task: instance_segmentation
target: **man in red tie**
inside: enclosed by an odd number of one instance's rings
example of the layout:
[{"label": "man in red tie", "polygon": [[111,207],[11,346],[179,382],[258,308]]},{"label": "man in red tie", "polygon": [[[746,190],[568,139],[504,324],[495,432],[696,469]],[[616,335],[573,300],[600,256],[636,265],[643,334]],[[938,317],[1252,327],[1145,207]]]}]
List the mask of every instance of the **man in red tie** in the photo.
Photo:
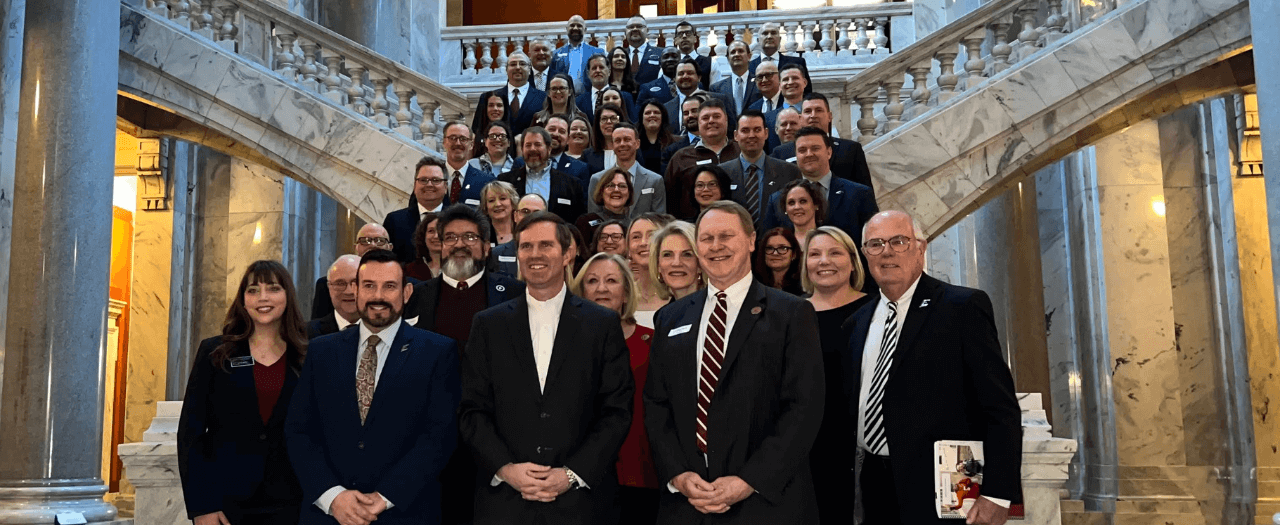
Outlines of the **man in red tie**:
[{"label": "man in red tie", "polygon": [[659,524],[701,524],[705,514],[723,514],[715,523],[805,524],[818,522],[817,509],[807,456],[817,434],[824,407],[825,386],[816,315],[809,302],[757,282],[751,275],[751,255],[755,245],[753,219],[744,207],[731,201],[716,201],[698,217],[696,238],[699,263],[709,282],[707,288],[668,305],[657,314],[650,356],[650,370],[644,393],[645,422],[659,479],[668,483],[659,505]]}]

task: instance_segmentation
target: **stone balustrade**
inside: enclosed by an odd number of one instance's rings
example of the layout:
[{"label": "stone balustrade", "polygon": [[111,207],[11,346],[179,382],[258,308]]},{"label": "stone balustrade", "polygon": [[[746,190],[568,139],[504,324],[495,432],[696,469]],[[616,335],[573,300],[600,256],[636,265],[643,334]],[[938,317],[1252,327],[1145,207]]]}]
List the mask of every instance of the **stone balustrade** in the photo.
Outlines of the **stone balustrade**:
[{"label": "stone balustrade", "polygon": [[[766,23],[779,23],[783,29],[781,47],[784,55],[803,56],[811,69],[841,69],[846,75],[851,65],[864,67],[889,55],[895,46],[904,45],[914,39],[913,2],[888,2],[853,6],[779,10],[745,11],[723,13],[647,18],[651,45],[674,45],[675,26],[684,19],[690,22],[699,34],[699,54],[725,61],[721,70],[727,70],[727,44],[744,39],[751,44],[752,54],[759,53],[760,44],[751,36]],[[448,81],[473,82],[502,81],[507,57],[516,50],[527,51],[529,43],[544,39],[554,48],[567,43],[565,22],[452,27],[442,29],[442,71]],[[588,20],[585,41],[606,50],[624,42],[626,19]],[[909,39],[905,43],[893,31],[895,26],[904,27],[901,37]]]},{"label": "stone balustrade", "polygon": [[146,8],[183,28],[207,38],[225,49],[263,65],[291,83],[321,95],[352,114],[365,118],[437,151],[442,140],[442,122],[470,113],[466,99],[462,94],[267,0],[146,0]]},{"label": "stone balustrade", "polygon": [[[961,92],[973,90],[989,78],[1009,69],[1066,35],[1070,19],[1063,7],[1073,0],[1008,0],[988,3],[847,79],[841,98],[845,106],[856,107],[856,130],[862,143],[867,144],[957,97]],[[1093,18],[1101,15],[1103,6],[1114,8],[1114,2],[1094,4]]]}]

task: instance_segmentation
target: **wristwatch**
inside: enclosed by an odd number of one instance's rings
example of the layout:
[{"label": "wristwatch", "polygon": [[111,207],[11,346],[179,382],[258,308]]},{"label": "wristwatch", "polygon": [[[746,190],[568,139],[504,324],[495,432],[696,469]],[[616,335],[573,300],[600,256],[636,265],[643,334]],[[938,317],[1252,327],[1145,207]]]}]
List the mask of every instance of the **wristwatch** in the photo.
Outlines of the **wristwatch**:
[{"label": "wristwatch", "polygon": [[564,467],[563,469],[570,483],[570,487],[575,489],[580,487],[582,483],[580,479],[570,468]]}]

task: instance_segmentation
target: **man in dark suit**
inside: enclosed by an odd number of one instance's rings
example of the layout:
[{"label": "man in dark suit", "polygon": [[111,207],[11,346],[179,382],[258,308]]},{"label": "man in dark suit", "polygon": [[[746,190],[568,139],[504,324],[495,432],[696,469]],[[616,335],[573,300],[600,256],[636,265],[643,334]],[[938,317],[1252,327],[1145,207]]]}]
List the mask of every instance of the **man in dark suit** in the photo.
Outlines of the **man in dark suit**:
[{"label": "man in dark suit", "polygon": [[865,454],[860,476],[865,523],[892,524],[954,523],[935,517],[933,457],[935,440],[982,440],[985,456],[981,494],[968,516],[968,523],[1004,525],[1009,504],[1020,499],[1022,436],[1020,412],[1010,371],[1002,356],[990,300],[983,291],[950,285],[922,273],[927,243],[923,232],[905,212],[889,211],[875,215],[865,226],[863,249],[869,262],[869,271],[881,289],[875,301],[859,309],[845,324],[852,334],[845,364],[850,412],[858,418],[858,435],[849,437]]},{"label": "man in dark suit", "polygon": [[[833,176],[833,170],[831,166],[833,140],[823,131],[814,127],[804,127],[797,132],[794,144],[797,152],[797,166],[805,179],[819,185],[825,193],[826,204],[824,225],[836,226],[848,234],[855,242],[860,244],[862,225],[879,211],[873,191],[867,186]],[[785,188],[778,188],[769,198],[769,203],[765,211],[765,228],[769,229],[778,226],[793,227],[791,220],[784,215],[781,203],[786,201]]]},{"label": "man in dark suit", "polygon": [[625,26],[626,40],[624,48],[631,60],[633,77],[637,83],[643,84],[653,81],[659,75],[661,50],[649,43],[649,39],[647,23],[643,16],[637,15],[630,18]]},{"label": "man in dark suit", "polygon": [[375,249],[362,257],[358,272],[358,302],[362,320],[360,327],[312,340],[285,426],[289,457],[304,490],[301,524],[366,523],[376,519],[381,523],[440,524],[440,473],[457,442],[456,410],[459,400],[458,347],[453,340],[408,326],[400,320],[404,305],[413,291],[393,253]]},{"label": "man in dark suit", "polygon": [[[563,114],[558,114],[550,117],[547,121],[545,128],[551,138],[551,157],[552,169],[569,175],[580,182],[585,187],[591,174],[589,166],[584,162],[569,156],[564,152],[567,150],[569,123]],[[585,200],[587,196],[585,194],[581,197]],[[521,164],[524,159],[520,159]]]},{"label": "man in dark suit", "polygon": [[711,91],[730,97],[734,101],[736,113],[740,115],[756,101],[761,99],[761,95],[754,82],[749,80],[748,62],[750,55],[750,51],[745,42],[738,40],[730,44],[728,51],[728,58],[731,68],[730,75],[712,85]]},{"label": "man in dark suit", "polygon": [[781,54],[781,30],[779,24],[769,21],[762,26],[760,37],[761,41],[761,55],[750,62],[750,70],[753,78],[760,63],[774,63],[779,69],[789,64],[796,64],[801,66],[805,83],[805,94],[812,93],[812,82],[808,72],[806,61],[803,57],[786,56]]},{"label": "man in dark suit", "polygon": [[668,483],[660,499],[659,524],[731,523],[736,524],[811,524],[818,520],[808,455],[817,434],[825,403],[825,383],[816,316],[811,303],[757,282],[750,273],[755,236],[749,212],[732,201],[716,201],[701,214],[697,226],[698,257],[710,286],[663,308],[656,316],[649,371],[644,391],[645,424],[659,481]]},{"label": "man in dark suit", "polygon": [[552,168],[548,160],[550,139],[549,133],[543,128],[534,126],[528,129],[522,144],[523,155],[526,165],[500,175],[499,179],[513,185],[521,197],[527,193],[536,193],[548,203],[548,210],[568,221],[576,221],[578,217],[585,213],[586,205],[582,196],[586,193],[575,178]]},{"label": "man in dark suit", "polygon": [[529,52],[531,67],[529,82],[535,88],[546,93],[548,88],[547,83],[557,71],[553,67],[555,60],[552,54],[551,44],[544,39],[538,38],[529,43]]},{"label": "man in dark suit", "polygon": [[394,250],[401,261],[407,263],[415,260],[417,256],[412,239],[421,217],[427,213],[439,211],[445,202],[447,195],[448,181],[445,162],[433,157],[424,157],[419,160],[414,169],[415,174],[413,191],[409,206],[388,213],[383,222]]},{"label": "man in dark suit", "polygon": [[574,258],[569,248],[572,239],[568,224],[553,214],[537,211],[520,222],[515,231],[520,270],[527,285],[526,294],[477,314],[463,359],[464,394],[459,417],[463,439],[474,453],[483,483],[476,496],[476,525],[526,523],[551,525],[561,523],[586,525],[611,521],[609,510],[617,484],[615,465],[617,452],[629,430],[634,389],[627,350],[617,313],[568,293],[565,283],[565,268]]},{"label": "man in dark suit", "polygon": [[[587,69],[588,83],[579,88],[580,92],[575,98],[575,103],[579,110],[586,114],[591,121],[595,121],[596,111],[601,104],[602,91],[609,86],[608,81],[609,67],[606,55],[595,55],[588,59]],[[619,91],[625,107],[621,108],[629,119],[634,118],[634,100],[629,92]]]},{"label": "man in dark suit", "polygon": [[[717,98],[724,103],[726,113],[729,117],[731,126],[736,125],[736,112],[732,109],[734,104],[731,97],[718,93],[714,93],[698,89],[701,77],[697,71],[697,65],[693,60],[682,60],[677,66],[676,73],[676,96],[665,104],[668,114],[673,116],[681,114],[681,109],[688,97],[697,93],[704,93],[706,97]],[[680,133],[680,122],[673,117],[670,124],[670,128],[673,134]]]},{"label": "man in dark suit", "polygon": [[[855,140],[839,139],[832,139],[832,150],[831,171],[837,177],[852,181],[874,189],[862,144]],[[830,135],[831,112],[826,97],[818,92],[806,96],[802,106],[801,115],[808,125],[822,130]],[[796,161],[796,143],[782,143],[772,151],[771,156],[791,162]]]},{"label": "man in dark suit", "polygon": [[[357,258],[374,249],[392,250],[395,246],[390,240],[387,230],[381,225],[374,223],[368,223],[361,227],[354,244],[354,251]],[[311,320],[320,319],[332,314],[338,305],[335,304],[328,285],[330,278],[327,273],[316,281],[313,294]],[[354,270],[349,276],[354,280]],[[354,302],[349,307],[354,311]],[[350,300],[354,301],[354,296],[350,296]],[[349,291],[354,294],[354,289]]]},{"label": "man in dark suit", "polygon": [[674,42],[680,55],[681,60],[687,59],[692,60],[696,63],[700,79],[699,88],[706,90],[713,82],[711,61],[709,57],[700,55],[697,50],[699,39],[696,29],[686,20],[682,20],[676,25]]},{"label": "man in dark suit", "polygon": [[764,153],[764,147],[768,136],[763,115],[757,110],[749,110],[740,117],[735,137],[741,152],[739,158],[727,161],[719,165],[728,173],[732,184],[731,188],[733,201],[743,204],[752,216],[754,225],[757,231],[764,231],[763,224],[764,211],[768,204],[770,195],[791,181],[801,177],[800,171],[795,165],[770,157]]},{"label": "man in dark suit", "polygon": [[701,141],[698,125],[698,111],[702,103],[706,101],[706,92],[696,92],[687,98],[678,109],[679,113],[672,114],[672,119],[680,119],[682,126],[677,139],[665,148],[660,155],[661,165],[661,173],[665,174],[671,158],[677,152],[691,145],[695,145]]},{"label": "man in dark suit", "polygon": [[660,58],[660,75],[653,80],[639,86],[639,92],[636,102],[638,108],[642,108],[644,103],[651,98],[665,103],[675,96],[672,91],[676,70],[680,57],[678,50],[673,47],[663,48]]},{"label": "man in dark suit", "polygon": [[585,19],[579,15],[574,15],[568,20],[566,31],[568,42],[563,46],[554,51],[552,71],[548,78],[557,73],[564,73],[569,75],[577,89],[586,85],[586,60],[592,56],[605,54],[604,50],[589,43],[585,38]]},{"label": "man in dark suit", "polygon": [[308,339],[314,339],[320,336],[338,332],[359,321],[359,313],[356,303],[356,278],[359,256],[350,254],[346,254],[339,257],[330,267],[324,280],[324,287],[331,305],[327,314],[311,320],[307,324]]},{"label": "man in dark suit", "polygon": [[483,93],[480,98],[470,127],[474,130],[482,125],[485,109],[485,104],[491,94],[504,98],[507,104],[503,119],[511,126],[513,135],[518,135],[532,124],[533,115],[542,109],[546,94],[529,83],[531,68],[531,61],[523,52],[517,51],[509,56],[506,65],[507,83],[500,89]]}]

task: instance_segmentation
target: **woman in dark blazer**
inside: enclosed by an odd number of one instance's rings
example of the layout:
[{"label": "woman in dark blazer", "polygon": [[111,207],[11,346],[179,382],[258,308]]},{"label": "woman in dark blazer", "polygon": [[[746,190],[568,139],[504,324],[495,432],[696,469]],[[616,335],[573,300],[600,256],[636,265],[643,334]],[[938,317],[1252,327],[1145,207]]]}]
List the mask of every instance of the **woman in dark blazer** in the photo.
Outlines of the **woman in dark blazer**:
[{"label": "woman in dark blazer", "polygon": [[302,493],[286,452],[283,428],[287,410],[306,351],[305,327],[289,272],[276,261],[255,261],[242,277],[236,297],[227,313],[221,335],[204,340],[200,345],[186,390],[178,434],[179,467],[188,517],[197,525],[286,524],[298,522]]}]

